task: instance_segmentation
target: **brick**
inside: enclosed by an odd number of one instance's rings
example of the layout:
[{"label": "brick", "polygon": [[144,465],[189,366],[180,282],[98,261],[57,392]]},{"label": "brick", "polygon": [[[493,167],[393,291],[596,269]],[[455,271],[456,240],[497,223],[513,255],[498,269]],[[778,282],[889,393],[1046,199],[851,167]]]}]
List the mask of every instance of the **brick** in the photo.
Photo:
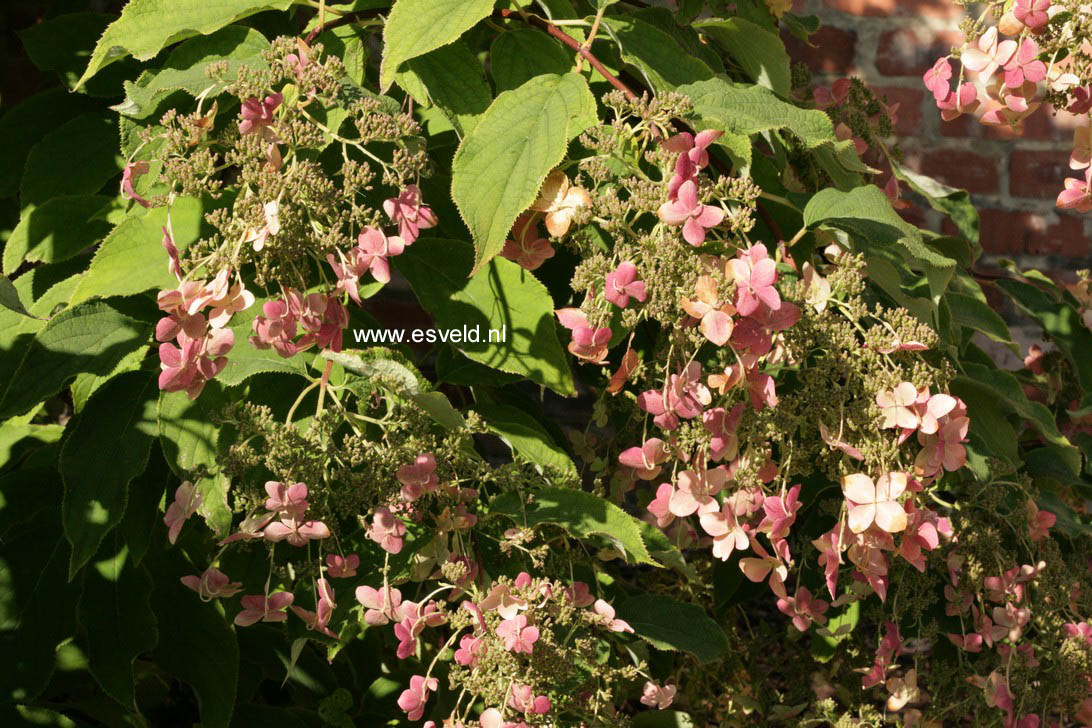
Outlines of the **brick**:
[{"label": "brick", "polygon": [[829,26],[824,26],[810,37],[815,47],[808,46],[786,31],[781,36],[793,62],[803,62],[814,72],[845,74],[853,68],[856,50],[857,34],[852,31],[848,31]]},{"label": "brick", "polygon": [[871,88],[881,99],[886,97],[888,104],[899,104],[895,128],[896,135],[901,137],[908,136],[916,136],[921,134],[923,121],[922,105],[925,97],[924,90],[911,89],[900,87],[886,87],[881,86]]},{"label": "brick", "polygon": [[944,31],[934,35],[917,28],[901,28],[884,32],[880,37],[876,51],[876,68],[882,74],[888,76],[920,76],[935,64],[937,58],[947,55],[952,46],[961,43],[962,35],[956,32]]},{"label": "brick", "polygon": [[1068,162],[1069,152],[1056,150],[1046,151],[1017,149],[1012,152],[1010,159],[1010,194],[1014,197],[1021,197],[1043,199],[1054,199],[1064,187],[1064,179],[1071,174]]},{"label": "brick", "polygon": [[935,148],[923,153],[907,153],[907,162],[914,169],[922,173],[933,177],[947,185],[967,190],[974,194],[997,194],[999,190],[999,167],[997,158],[970,151],[958,149]]},{"label": "brick", "polygon": [[899,15],[919,17],[924,16],[949,18],[957,17],[963,10],[948,0],[826,0],[825,6],[842,12],[860,16],[877,17],[886,17],[892,15]]},{"label": "brick", "polygon": [[981,220],[981,244],[985,252],[1002,255],[1056,255],[1069,258],[1087,258],[1089,254],[1089,239],[1084,235],[1083,220],[1073,216],[1053,213],[1021,212],[993,209],[980,210]]}]

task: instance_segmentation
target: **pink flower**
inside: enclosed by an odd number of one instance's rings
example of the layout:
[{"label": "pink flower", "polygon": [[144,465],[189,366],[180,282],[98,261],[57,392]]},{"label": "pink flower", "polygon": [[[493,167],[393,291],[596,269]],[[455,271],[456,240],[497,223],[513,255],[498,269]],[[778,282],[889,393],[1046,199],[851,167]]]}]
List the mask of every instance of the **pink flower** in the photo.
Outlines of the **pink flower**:
[{"label": "pink flower", "polygon": [[974,84],[968,82],[960,85],[958,89],[949,93],[945,98],[936,101],[937,106],[941,111],[941,118],[946,121],[951,121],[966,113],[972,113],[979,108],[978,92]]},{"label": "pink flower", "polygon": [[373,523],[367,530],[367,536],[378,544],[386,551],[392,554],[396,554],[400,552],[403,546],[403,540],[406,530],[405,524],[386,507],[378,507],[373,517]]},{"label": "pink flower", "polygon": [[723,465],[709,470],[699,467],[694,470],[685,470],[678,474],[678,488],[671,495],[669,505],[670,510],[675,516],[684,517],[697,513],[703,513],[717,510],[717,502],[711,497],[720,491],[728,478],[728,474]]},{"label": "pink flower", "polygon": [[1012,9],[1014,16],[1021,22],[1031,30],[1035,30],[1046,25],[1049,21],[1049,16],[1047,12],[1051,5],[1051,0],[1016,0],[1015,6]]},{"label": "pink flower", "polygon": [[874,524],[886,533],[895,533],[905,530],[907,523],[906,512],[897,500],[906,489],[907,478],[905,473],[892,472],[883,474],[875,484],[869,476],[859,473],[845,476],[842,480],[842,487],[848,506],[848,525],[853,533],[862,533]]},{"label": "pink flower", "polygon": [[607,327],[593,328],[584,313],[576,308],[568,308],[555,311],[561,324],[572,332],[572,338],[567,349],[575,356],[596,363],[603,363],[612,337],[611,329]]},{"label": "pink flower", "polygon": [[667,139],[663,144],[664,148],[674,153],[685,154],[689,161],[698,169],[703,168],[709,164],[708,148],[712,143],[722,136],[724,132],[719,130],[707,130],[698,133],[696,137],[688,132],[683,132]]},{"label": "pink flower", "polygon": [[777,279],[776,265],[773,259],[769,258],[766,247],[760,243],[745,251],[741,251],[737,257],[728,261],[728,266],[737,285],[736,308],[742,316],[751,316],[764,307],[770,311],[779,311],[782,303],[780,296],[774,285]]},{"label": "pink flower", "polygon": [[326,561],[330,577],[335,578],[348,578],[356,575],[356,571],[360,564],[360,560],[359,556],[352,554],[346,557],[336,554],[327,554]]},{"label": "pink flower", "polygon": [[1039,541],[1047,536],[1050,528],[1054,526],[1056,522],[1056,515],[1048,511],[1043,510],[1039,510],[1037,506],[1033,500],[1029,499],[1026,505],[1026,509],[1029,532],[1029,537],[1033,541]]},{"label": "pink flower", "polygon": [[512,618],[504,620],[496,629],[496,634],[504,640],[505,649],[517,653],[523,652],[527,654],[532,654],[533,644],[539,639],[539,631],[537,627],[529,626],[527,617],[521,613]]},{"label": "pink flower", "polygon": [[814,598],[806,587],[800,587],[792,597],[785,597],[777,599],[777,608],[783,613],[792,618],[793,625],[801,632],[806,632],[812,621],[821,625],[826,624],[828,618],[824,616],[829,607],[828,603],[820,599]]},{"label": "pink flower", "polygon": [[673,685],[667,685],[661,686],[651,681],[646,681],[643,687],[643,692],[640,702],[645,705],[661,710],[668,708],[672,704],[677,691],[677,686]]},{"label": "pink flower", "polygon": [[701,383],[701,363],[692,361],[678,374],[671,374],[662,391],[654,390],[645,391],[637,397],[637,405],[654,417],[654,423],[659,427],[669,430],[678,427],[678,418],[692,419],[700,415],[702,411],[711,401],[711,394],[706,386]]},{"label": "pink flower", "polygon": [[704,205],[699,202],[697,194],[697,186],[693,180],[686,180],[679,188],[677,200],[664,203],[658,210],[659,219],[670,226],[683,225],[683,237],[690,244],[696,247],[705,243],[707,229],[717,226],[724,220],[725,211],[719,207]]},{"label": "pink flower", "polygon": [[356,600],[366,609],[364,616],[365,623],[374,626],[383,626],[396,619],[402,600],[401,592],[397,589],[388,587],[378,590],[366,585],[358,587],[355,591]]},{"label": "pink flower", "polygon": [[1092,165],[1086,171],[1084,181],[1071,177],[1065,180],[1065,190],[1058,195],[1056,204],[1059,209],[1072,209],[1083,214],[1092,211]]},{"label": "pink flower", "polygon": [[923,77],[924,84],[928,90],[932,92],[936,101],[940,101],[946,98],[950,91],[949,81],[952,76],[952,69],[947,57],[937,60],[933,67],[926,72]]},{"label": "pink flower", "polygon": [[233,596],[241,590],[241,582],[231,582],[229,577],[216,568],[211,566],[200,575],[189,575],[181,577],[180,581],[186,586],[198,593],[203,602],[216,598],[225,598]]},{"label": "pink flower", "polygon": [[357,268],[365,266],[370,270],[377,281],[385,283],[390,281],[389,264],[386,258],[401,255],[405,247],[409,244],[403,236],[387,236],[377,229],[369,227],[363,230],[358,236]]},{"label": "pink flower", "polygon": [[797,484],[791,488],[785,496],[775,496],[765,498],[762,505],[766,517],[759,523],[758,530],[767,532],[771,540],[786,538],[792,525],[795,521],[796,514],[802,505],[798,499],[801,486]]},{"label": "pink flower", "polygon": [[661,528],[666,528],[674,520],[675,516],[670,509],[670,503],[674,488],[670,483],[663,483],[657,488],[655,499],[648,504],[647,509],[656,519],[656,525]]},{"label": "pink flower", "polygon": [[280,230],[279,211],[279,204],[275,199],[263,205],[264,226],[260,228],[250,228],[243,242],[250,242],[254,251],[261,251],[269,237],[278,234]]},{"label": "pink flower", "polygon": [[919,417],[914,407],[918,397],[918,391],[912,383],[903,381],[892,391],[882,391],[877,394],[875,399],[884,418],[881,428],[885,429],[896,428],[915,430],[919,424]]},{"label": "pink flower", "polygon": [[146,208],[150,206],[150,202],[137,193],[133,186],[136,178],[149,172],[149,164],[144,161],[129,161],[124,168],[120,187],[122,197],[133,200],[142,206]]},{"label": "pink flower", "polygon": [[543,695],[534,696],[532,688],[528,685],[522,684],[514,684],[509,695],[508,705],[518,711],[528,714],[544,714],[549,712],[551,705],[549,698]]},{"label": "pink flower", "polygon": [[948,417],[935,434],[924,434],[919,431],[918,438],[922,448],[914,462],[915,473],[923,477],[931,477],[940,473],[941,469],[952,472],[962,467],[966,461],[966,451],[962,443],[966,441],[969,424],[965,408],[961,407]]},{"label": "pink flower", "polygon": [[501,256],[513,261],[525,269],[531,271],[537,270],[545,261],[556,254],[548,239],[541,237],[534,221],[534,215],[530,213],[524,213],[517,218],[513,227],[513,238],[508,239],[500,252]]},{"label": "pink flower", "polygon": [[1047,69],[1045,64],[1038,59],[1039,51],[1038,45],[1031,38],[1025,38],[1018,50],[1004,66],[1005,87],[1015,89],[1022,87],[1026,83],[1039,83],[1046,78]]},{"label": "pink flower", "polygon": [[1071,103],[1066,109],[1070,114],[1080,115],[1089,113],[1092,109],[1092,87],[1084,86],[1071,89]]},{"label": "pink flower", "polygon": [[712,435],[709,445],[709,458],[714,461],[723,460],[734,460],[738,453],[738,439],[736,431],[744,411],[745,405],[739,403],[729,412],[722,407],[713,408],[702,413],[703,427]]},{"label": "pink flower", "polygon": [[169,257],[168,270],[181,281],[182,279],[182,271],[179,256],[179,250],[174,242],[170,231],[167,226],[162,226],[163,237],[161,242]]},{"label": "pink flower", "polygon": [[430,691],[435,692],[439,686],[436,678],[426,678],[417,674],[410,678],[410,687],[402,692],[397,702],[400,708],[407,713],[407,718],[412,721],[419,720],[423,715]]},{"label": "pink flower", "polygon": [[526,600],[511,594],[511,587],[505,584],[495,584],[485,598],[481,600],[479,606],[482,611],[496,610],[503,619],[511,619],[520,611],[529,608]]},{"label": "pink flower", "polygon": [[309,630],[318,631],[336,640],[336,636],[328,627],[330,619],[336,606],[334,599],[334,591],[326,579],[320,577],[317,581],[318,594],[315,613],[294,605],[291,607],[294,613],[306,623]]},{"label": "pink flower", "polygon": [[281,520],[270,523],[263,531],[265,539],[272,542],[286,541],[293,546],[300,547],[305,546],[309,540],[320,540],[330,537],[331,533],[326,525],[320,521],[313,520],[302,522],[295,517],[285,516]]},{"label": "pink flower", "polygon": [[920,420],[919,432],[927,435],[937,433],[945,418],[958,407],[963,407],[960,400],[949,395],[941,393],[930,396],[927,388],[919,393],[915,408]]},{"label": "pink flower", "polygon": [[730,503],[725,502],[718,511],[712,510],[701,513],[699,517],[702,529],[713,538],[712,552],[714,557],[726,562],[734,551],[744,551],[750,543],[749,527],[738,523],[736,514]]},{"label": "pink flower", "polygon": [[825,580],[831,599],[835,598],[836,587],[839,567],[843,562],[841,556],[843,548],[841,542],[841,526],[836,526],[831,531],[811,542],[820,553],[818,563],[824,567]]},{"label": "pink flower", "polygon": [[402,484],[401,495],[403,499],[409,502],[413,502],[425,492],[431,492],[437,488],[439,481],[435,474],[436,462],[433,453],[425,453],[418,456],[414,463],[400,466],[396,474],[398,481]]},{"label": "pink flower", "polygon": [[615,609],[608,603],[601,599],[597,599],[594,604],[594,610],[599,616],[601,621],[610,631],[634,633],[633,628],[626,622],[620,619],[617,619]]},{"label": "pink flower", "polygon": [[587,583],[580,581],[575,581],[563,591],[565,596],[575,607],[586,607],[592,605],[596,599],[590,594],[590,589]]},{"label": "pink flower", "polygon": [[234,332],[229,329],[216,329],[199,338],[190,337],[183,329],[177,335],[178,346],[168,343],[162,343],[158,349],[161,371],[158,381],[160,389],[170,392],[185,391],[190,399],[196,399],[207,381],[215,377],[228,364],[225,355],[234,345]]},{"label": "pink flower", "polygon": [[257,513],[246,518],[240,523],[236,532],[219,542],[220,546],[237,541],[260,539],[264,537],[262,530],[272,519],[272,514],[266,513]]},{"label": "pink flower", "polygon": [[481,655],[485,654],[486,650],[486,644],[483,638],[477,637],[470,634],[464,634],[460,640],[460,645],[454,654],[455,661],[460,665],[473,667],[477,665]]},{"label": "pink flower", "polygon": [[980,79],[988,79],[999,67],[1007,65],[1017,52],[1017,45],[1015,41],[1009,40],[999,41],[997,27],[991,27],[980,37],[976,47],[971,47],[964,50],[961,60],[965,67],[978,73]]},{"label": "pink flower", "polygon": [[645,480],[650,480],[656,477],[661,470],[661,465],[668,459],[669,453],[666,444],[660,438],[650,438],[641,447],[632,447],[622,452],[619,456],[619,462],[623,465],[633,469],[638,478]]},{"label": "pink flower", "polygon": [[908,501],[908,524],[897,553],[910,563],[920,572],[925,573],[926,562],[922,550],[931,551],[939,545],[939,535],[937,527],[937,514],[928,509],[918,508],[912,501]]},{"label": "pink flower", "polygon": [[1073,144],[1074,148],[1070,158],[1070,165],[1071,169],[1078,170],[1088,168],[1092,162],[1092,129],[1088,126],[1081,126],[1075,130]]},{"label": "pink flower", "polygon": [[748,580],[756,583],[765,580],[769,575],[771,587],[783,595],[784,591],[783,583],[788,574],[787,566],[780,559],[773,556],[763,548],[756,538],[751,538],[751,547],[757,554],[758,558],[741,558],[739,564],[741,569]]},{"label": "pink flower", "polygon": [[383,209],[391,220],[399,224],[399,235],[406,245],[410,245],[418,239],[421,229],[433,228],[438,224],[438,220],[430,208],[422,206],[421,192],[416,184],[408,184],[397,197],[384,200]]},{"label": "pink flower", "polygon": [[235,313],[248,309],[255,301],[254,295],[246,289],[244,284],[240,281],[230,287],[223,297],[210,301],[209,324],[214,328],[223,328],[229,323],[231,318]]},{"label": "pink flower", "polygon": [[287,484],[274,481],[267,481],[264,487],[269,496],[263,505],[267,510],[279,513],[283,513],[293,517],[303,516],[309,506],[307,499],[308,491],[306,484],[302,483]]},{"label": "pink flower", "polygon": [[242,135],[258,132],[273,124],[273,112],[279,107],[283,100],[282,94],[274,93],[265,97],[264,102],[255,97],[251,97],[243,101],[241,109],[242,120],[239,124],[239,130]]},{"label": "pink flower", "polygon": [[682,299],[680,303],[688,315],[700,321],[700,330],[707,339],[718,346],[722,346],[730,339],[734,326],[731,315],[736,311],[730,304],[720,301],[718,297],[718,285],[711,276],[704,275],[699,277],[695,285],[696,300]]},{"label": "pink flower", "polygon": [[287,620],[287,615],[284,610],[293,602],[294,598],[293,594],[289,592],[278,592],[270,595],[249,595],[242,597],[241,602],[244,609],[234,617],[234,624],[241,627],[250,626],[260,621],[267,622],[283,622]]},{"label": "pink flower", "polygon": [[627,261],[621,263],[617,268],[606,276],[604,295],[605,299],[621,308],[627,307],[631,296],[639,302],[644,302],[647,297],[644,281],[637,280],[637,270],[633,263]]},{"label": "pink flower", "polygon": [[184,522],[196,512],[202,501],[202,496],[190,481],[184,481],[176,490],[174,500],[167,509],[163,521],[168,528],[168,539],[171,544],[175,543]]}]

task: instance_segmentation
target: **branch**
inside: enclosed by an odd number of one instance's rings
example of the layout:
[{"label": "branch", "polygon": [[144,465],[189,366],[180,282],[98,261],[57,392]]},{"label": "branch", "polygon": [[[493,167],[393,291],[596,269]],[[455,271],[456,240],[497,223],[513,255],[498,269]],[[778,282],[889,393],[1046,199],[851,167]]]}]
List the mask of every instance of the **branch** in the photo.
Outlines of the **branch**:
[{"label": "branch", "polygon": [[362,20],[374,18],[380,15],[380,9],[373,9],[353,12],[342,15],[323,24],[318,25],[309,32],[304,41],[309,45],[324,31],[350,24]]}]

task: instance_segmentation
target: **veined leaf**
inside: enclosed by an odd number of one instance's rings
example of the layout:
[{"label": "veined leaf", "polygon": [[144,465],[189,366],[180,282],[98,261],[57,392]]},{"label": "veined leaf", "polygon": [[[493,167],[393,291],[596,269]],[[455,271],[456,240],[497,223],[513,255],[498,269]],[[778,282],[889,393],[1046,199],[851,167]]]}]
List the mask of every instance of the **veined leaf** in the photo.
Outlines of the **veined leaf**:
[{"label": "veined leaf", "polygon": [[477,403],[474,408],[485,420],[490,429],[504,439],[516,453],[539,466],[552,468],[575,478],[577,474],[575,466],[567,453],[554,442],[546,431],[536,420],[521,409],[510,405],[487,403]]},{"label": "veined leaf", "polygon": [[739,17],[724,19],[720,18],[702,21],[695,24],[699,32],[708,36],[727,51],[732,57],[755,82],[786,98],[791,89],[790,58],[779,36],[754,23]]},{"label": "veined leaf", "polygon": [[234,332],[235,344],[227,355],[228,363],[224,370],[216,377],[224,386],[237,386],[256,374],[272,372],[307,376],[306,358],[311,352],[305,352],[285,359],[272,349],[258,349],[248,339],[253,333],[253,321],[261,311],[260,306],[256,303],[246,310],[235,314],[232,318],[229,327]]},{"label": "veined leaf", "polygon": [[424,103],[432,102],[445,112],[461,136],[471,132],[491,102],[492,96],[484,77],[484,68],[464,42],[457,41],[413,59],[407,63],[408,72],[415,75],[426,91],[426,98],[417,99]]},{"label": "veined leaf", "polygon": [[534,202],[547,175],[563,158],[569,141],[596,122],[596,104],[584,78],[571,72],[563,76],[549,74],[536,77],[516,89],[502,93],[491,105],[472,132],[463,139],[455,155],[452,168],[452,195],[475,240],[475,262],[471,272],[476,273],[501,250],[516,218]]},{"label": "veined leaf", "polygon": [[694,604],[682,602],[668,596],[657,594],[639,594],[616,605],[617,616],[630,624],[637,635],[658,649],[684,651],[693,655],[702,663],[713,662],[728,649],[728,640],[720,626],[708,616],[702,608]]},{"label": "veined leaf", "polygon": [[499,35],[493,42],[490,52],[490,70],[498,92],[514,89],[535,77],[544,74],[566,74],[573,66],[573,54],[544,32],[531,28],[520,28]]},{"label": "veined leaf", "polygon": [[793,132],[810,148],[836,141],[829,117],[821,111],[802,109],[777,97],[773,92],[761,86],[734,83],[719,77],[677,87],[677,91],[692,98],[694,114],[709,127],[717,128],[735,134],[749,136],[757,133],[784,128]]},{"label": "veined leaf", "polygon": [[110,203],[111,198],[100,195],[75,195],[52,198],[38,206],[27,206],[4,248],[3,255],[3,272],[10,275],[25,261],[51,263],[67,260],[105,237],[110,231],[111,225],[104,220],[92,218]]},{"label": "veined leaf", "polygon": [[981,332],[994,341],[1005,344],[1015,353],[1019,352],[1007,325],[1001,317],[985,303],[975,297],[950,291],[944,295],[951,309],[953,321],[957,324]]},{"label": "veined leaf", "polygon": [[157,416],[157,430],[167,462],[175,473],[183,477],[201,467],[214,469],[219,429],[212,420],[229,402],[220,383],[214,380],[208,382],[197,399],[192,400],[183,392],[162,392],[159,397]]},{"label": "veined leaf", "polygon": [[[557,337],[552,300],[548,291],[533,275],[507,259],[495,258],[482,270],[469,277],[473,252],[468,244],[459,241],[423,238],[418,240],[393,262],[407,278],[425,309],[431,313],[438,326],[451,330],[477,331],[478,341],[451,342],[469,358],[499,370],[524,376],[567,396],[575,392],[567,357]],[[491,331],[504,340],[489,342]]]},{"label": "veined leaf", "polygon": [[72,577],[94,556],[106,534],[122,520],[127,502],[129,482],[145,469],[155,435],[154,412],[157,389],[155,377],[150,372],[129,372],[104,384],[68,426],[70,430],[62,446],[59,465],[65,488],[62,510],[65,535],[73,547],[69,572]]},{"label": "veined leaf", "polygon": [[198,35],[208,35],[223,27],[256,13],[268,10],[286,10],[295,0],[130,0],[117,20],[108,26],[93,51],[87,67],[76,84],[77,89],[106,66],[130,55],[140,60],[149,60],[167,45]]},{"label": "veined leaf", "polygon": [[892,167],[897,177],[908,184],[912,190],[922,196],[932,208],[941,212],[949,217],[962,235],[976,245],[979,241],[979,215],[973,204],[967,191],[947,186],[930,177],[917,173],[902,165],[894,163]]},{"label": "veined leaf", "polygon": [[490,514],[507,516],[521,525],[532,526],[544,523],[555,524],[577,538],[606,538],[632,563],[658,565],[649,553],[641,536],[641,522],[611,502],[584,491],[560,488],[542,488],[530,492],[534,502],[524,502],[525,494],[509,491],[494,498],[489,507]]},{"label": "veined leaf", "polygon": [[623,60],[641,70],[648,78],[653,88],[659,90],[673,90],[682,84],[713,78],[715,72],[697,57],[689,54],[671,35],[657,27],[638,18],[626,15],[604,16],[602,23],[609,28],[617,39]]},{"label": "veined leaf", "polygon": [[106,112],[84,114],[69,121],[43,137],[29,152],[20,187],[20,202],[22,206],[43,203],[55,196],[92,194],[98,192],[106,182],[121,172],[123,161],[117,150],[117,132],[114,123]]},{"label": "veined leaf", "polygon": [[383,32],[384,50],[380,73],[380,88],[385,92],[394,80],[396,72],[401,64],[452,42],[492,12],[495,0],[396,0],[388,16]]}]

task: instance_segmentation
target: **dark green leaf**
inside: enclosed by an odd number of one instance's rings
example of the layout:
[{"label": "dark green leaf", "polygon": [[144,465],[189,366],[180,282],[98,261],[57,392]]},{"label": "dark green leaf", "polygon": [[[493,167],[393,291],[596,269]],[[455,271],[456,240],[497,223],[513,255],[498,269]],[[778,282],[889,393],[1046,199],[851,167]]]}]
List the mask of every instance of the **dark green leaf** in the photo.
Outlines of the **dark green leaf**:
[{"label": "dark green leaf", "polygon": [[568,454],[552,440],[546,430],[532,417],[518,407],[503,404],[479,403],[473,407],[485,420],[489,428],[504,439],[515,452],[540,467],[553,469],[567,476],[576,477],[576,468]]},{"label": "dark green leaf", "polygon": [[1005,279],[996,281],[996,286],[1010,296],[1017,306],[1037,321],[1074,367],[1083,391],[1092,391],[1092,332],[1084,326],[1076,310],[1065,302],[1054,299],[1037,286],[1015,280]]},{"label": "dark green leaf", "polygon": [[651,24],[631,15],[605,16],[602,21],[617,39],[623,60],[639,69],[644,73],[653,89],[664,91],[676,89],[680,85],[713,78],[715,72],[698,58],[688,54],[670,34]]},{"label": "dark green leaf", "polygon": [[28,206],[4,247],[3,256],[3,271],[9,275],[16,270],[23,261],[52,263],[67,260],[99,241],[110,232],[111,226],[106,220],[92,218],[110,203],[111,198],[99,195],[78,195],[53,198],[38,206]]},{"label": "dark green leaf", "polygon": [[45,203],[50,198],[61,195],[81,195],[97,193],[106,182],[121,172],[123,161],[117,151],[118,143],[117,130],[108,113],[90,113],[75,118],[45,136],[30,150],[20,188],[20,201],[22,206]]},{"label": "dark green leaf", "polygon": [[694,655],[700,662],[707,663],[718,659],[728,648],[727,636],[716,622],[711,619],[701,607],[658,594],[642,594],[630,598],[616,606],[617,616],[630,624],[637,635],[658,649],[684,651]]},{"label": "dark green leaf", "polygon": [[564,74],[573,67],[573,54],[544,32],[531,28],[521,28],[498,35],[490,50],[490,69],[498,93],[519,87],[530,79],[543,74]]},{"label": "dark green leaf", "polygon": [[457,41],[411,60],[406,64],[411,72],[416,75],[427,91],[427,98],[418,100],[426,103],[430,101],[444,111],[461,135],[470,133],[492,101],[492,96],[485,80],[483,67],[464,42]]},{"label": "dark green leaf", "polygon": [[779,36],[745,19],[737,18],[703,20],[697,23],[696,28],[703,34],[708,36],[727,51],[732,57],[755,82],[784,97],[789,95],[791,88],[790,59]]}]

